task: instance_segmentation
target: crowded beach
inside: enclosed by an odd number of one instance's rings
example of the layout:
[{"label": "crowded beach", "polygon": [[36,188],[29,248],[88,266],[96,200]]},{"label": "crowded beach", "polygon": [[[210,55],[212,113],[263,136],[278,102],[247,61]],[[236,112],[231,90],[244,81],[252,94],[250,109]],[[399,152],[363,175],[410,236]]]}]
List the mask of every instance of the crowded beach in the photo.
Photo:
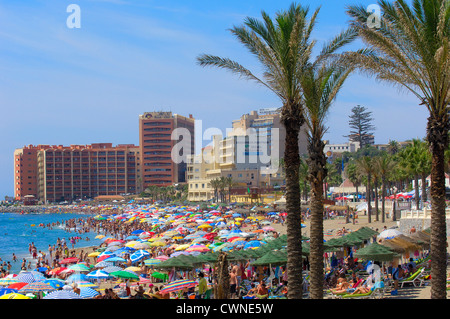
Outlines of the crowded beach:
[{"label": "crowded beach", "polygon": [[[21,259],[21,272],[11,274],[3,262],[0,277],[0,299],[248,299],[285,299],[287,294],[287,240],[285,224],[286,212],[268,206],[239,208],[220,206],[201,206],[123,205],[120,209],[108,207],[96,208],[95,213],[64,221],[64,227],[71,235],[68,239],[62,238],[47,247],[36,247],[30,242],[29,251],[33,263]],[[412,230],[407,235],[397,230],[394,222],[378,223],[366,223],[361,215],[356,223],[346,223],[337,212],[330,212],[325,221],[324,288],[325,298],[344,299],[409,297],[410,289],[420,290],[416,298],[422,297],[430,282],[429,243],[429,230]],[[308,213],[304,211],[302,224],[303,260],[303,296],[309,298],[309,244],[308,240],[309,218]],[[102,242],[99,246],[90,246],[82,234],[93,230]],[[218,289],[219,283],[223,284],[225,278],[228,289]],[[57,223],[38,226],[50,228],[57,227]]]}]

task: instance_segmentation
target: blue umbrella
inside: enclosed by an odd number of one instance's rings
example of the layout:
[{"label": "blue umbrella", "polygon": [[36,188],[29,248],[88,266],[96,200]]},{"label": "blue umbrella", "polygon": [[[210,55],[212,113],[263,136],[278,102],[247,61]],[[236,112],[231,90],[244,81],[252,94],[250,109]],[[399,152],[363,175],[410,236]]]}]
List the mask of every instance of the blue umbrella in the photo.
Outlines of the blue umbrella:
[{"label": "blue umbrella", "polygon": [[117,271],[124,270],[120,267],[116,266],[107,266],[109,267],[105,267],[105,268],[101,270],[103,271],[109,274],[109,273]]},{"label": "blue umbrella", "polygon": [[46,279],[41,281],[51,286],[56,289],[61,288],[64,286],[64,281],[56,279]]},{"label": "blue umbrella", "polygon": [[116,256],[112,256],[114,257],[105,258],[104,261],[113,262],[123,262],[127,261],[123,258]]},{"label": "blue umbrella", "polygon": [[0,288],[0,296],[11,293],[17,293],[18,291],[17,289],[7,288]]},{"label": "blue umbrella", "polygon": [[144,250],[139,250],[137,251],[131,255],[130,254],[130,259],[133,263],[134,262],[141,260],[146,257],[150,255],[150,253]]},{"label": "blue umbrella", "polygon": [[260,241],[254,240],[255,241],[251,241],[244,245],[243,249],[246,249],[259,247],[263,245],[264,244]]},{"label": "blue umbrella", "polygon": [[86,275],[88,278],[97,279],[110,278],[109,273],[102,270],[96,270]]},{"label": "blue umbrella", "polygon": [[132,235],[125,238],[127,240],[132,240],[139,239],[139,237],[134,235]]},{"label": "blue umbrella", "polygon": [[46,295],[43,299],[82,299],[82,297],[74,292],[69,290],[57,290]]},{"label": "blue umbrella", "polygon": [[82,281],[87,281],[88,279],[87,275],[83,274],[74,274],[70,276],[66,279],[67,284],[68,283],[70,283]]},{"label": "blue umbrella", "polygon": [[100,294],[99,292],[89,287],[80,287],[80,292],[79,294],[81,298],[86,299],[93,298]]},{"label": "blue umbrella", "polygon": [[22,272],[18,274],[14,279],[20,282],[32,283],[33,282],[37,281],[34,275],[30,272]]},{"label": "blue umbrella", "polygon": [[143,230],[136,230],[131,233],[132,235],[136,235],[141,233],[145,231]]},{"label": "blue umbrella", "polygon": [[96,264],[95,265],[96,268],[102,268],[110,266],[113,266],[114,265],[113,262],[102,261]]}]

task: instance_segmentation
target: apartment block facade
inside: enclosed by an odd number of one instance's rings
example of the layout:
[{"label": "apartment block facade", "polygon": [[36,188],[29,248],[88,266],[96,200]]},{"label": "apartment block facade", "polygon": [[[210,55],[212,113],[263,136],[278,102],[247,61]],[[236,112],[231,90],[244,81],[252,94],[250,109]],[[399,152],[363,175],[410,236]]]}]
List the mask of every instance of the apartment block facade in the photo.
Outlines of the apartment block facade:
[{"label": "apartment block facade", "polygon": [[33,195],[39,200],[45,203],[50,203],[80,199],[93,198],[100,195],[118,195],[126,193],[135,193],[141,191],[139,178],[140,174],[139,147],[132,144],[125,144],[114,146],[110,143],[95,143],[90,145],[73,145],[69,146],[55,145],[30,145],[15,151],[15,198],[20,200],[27,195]]}]

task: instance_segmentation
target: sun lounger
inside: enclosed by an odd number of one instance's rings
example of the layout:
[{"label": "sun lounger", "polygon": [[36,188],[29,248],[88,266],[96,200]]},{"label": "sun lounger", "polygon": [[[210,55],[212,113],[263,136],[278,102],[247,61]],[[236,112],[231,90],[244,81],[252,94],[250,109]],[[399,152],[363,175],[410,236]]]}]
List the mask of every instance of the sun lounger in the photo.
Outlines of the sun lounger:
[{"label": "sun lounger", "polygon": [[385,287],[384,282],[380,281],[380,282],[375,283],[373,287],[371,288],[369,292],[365,293],[357,294],[347,294],[343,296],[342,295],[342,299],[372,299],[383,298]]},{"label": "sun lounger", "polygon": [[399,281],[400,286],[402,289],[405,284],[409,284],[412,283],[416,288],[416,282],[417,284],[419,280],[418,278],[420,274],[424,272],[425,268],[420,268],[414,273],[410,276],[409,277]]}]

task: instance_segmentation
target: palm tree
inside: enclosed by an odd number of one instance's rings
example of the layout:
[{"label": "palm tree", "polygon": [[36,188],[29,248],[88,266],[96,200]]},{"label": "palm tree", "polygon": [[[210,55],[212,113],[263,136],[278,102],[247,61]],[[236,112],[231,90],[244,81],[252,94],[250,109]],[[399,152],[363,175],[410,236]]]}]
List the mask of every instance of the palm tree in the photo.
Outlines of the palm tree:
[{"label": "palm tree", "polygon": [[288,281],[288,299],[302,299],[302,261],[301,230],[300,200],[299,171],[300,161],[298,143],[298,137],[300,129],[304,122],[303,109],[300,99],[301,95],[299,82],[299,78],[311,54],[313,43],[310,39],[319,9],[316,10],[308,21],[309,9],[293,3],[288,10],[278,12],[273,20],[266,12],[262,11],[262,21],[249,17],[245,19],[244,26],[235,26],[230,31],[259,61],[264,70],[263,77],[259,77],[237,62],[227,58],[204,54],[200,55],[197,59],[201,66],[211,66],[226,69],[243,77],[257,82],[267,88],[278,96],[282,102],[281,115],[281,121],[286,131],[284,161],[286,176],[286,198],[288,249],[287,273]]},{"label": "palm tree", "polygon": [[220,182],[218,178],[217,178],[210,180],[210,184],[214,191],[214,196],[215,202],[218,202],[218,191],[220,187]]},{"label": "palm tree", "polygon": [[356,193],[356,199],[359,199],[359,189],[358,189],[361,184],[361,177],[359,173],[357,171],[356,166],[354,162],[348,162],[344,169],[345,175],[352,183],[355,187]]},{"label": "palm tree", "polygon": [[[378,195],[378,183],[380,178],[379,171],[374,168],[372,174],[373,179],[374,193],[374,201],[375,217],[376,221],[379,221],[379,214]],[[375,158],[372,158],[372,164],[375,166],[376,161],[377,157],[373,157]]]},{"label": "palm tree", "polygon": [[324,250],[323,243],[323,201],[324,197],[323,190],[323,183],[328,171],[326,157],[323,150],[325,145],[322,139],[327,129],[325,125],[325,120],[331,106],[338,93],[352,69],[340,67],[335,64],[328,64],[324,63],[323,65],[313,65],[308,68],[301,78],[303,92],[305,111],[305,116],[307,127],[307,146],[309,158],[307,158],[308,170],[308,177],[311,187],[311,205],[310,248],[309,262],[310,260],[310,297],[313,299],[323,299],[324,266],[323,257]]},{"label": "palm tree", "polygon": [[425,105],[429,114],[426,131],[426,136],[432,156],[431,179],[431,203],[433,210],[431,221],[431,274],[432,280],[431,299],[446,299],[446,235],[444,153],[448,146],[449,119],[448,110],[450,95],[450,2],[446,0],[413,0],[410,7],[405,0],[398,0],[393,3],[382,0],[379,5],[383,13],[380,28],[371,28],[367,23],[369,14],[364,6],[352,6],[348,7],[348,13],[353,19],[351,25],[357,28],[360,36],[368,48],[349,55],[348,63],[355,63],[364,71],[371,75],[375,75],[378,79],[392,83],[408,90],[419,99],[421,105]]},{"label": "palm tree", "polygon": [[386,188],[387,180],[389,175],[393,169],[394,165],[394,163],[391,158],[388,154],[384,154],[384,155],[376,157],[375,160],[374,167],[375,165],[375,170],[378,171],[381,180],[382,192],[382,206],[381,211],[382,223],[386,222],[385,221],[385,206]]},{"label": "palm tree", "polygon": [[301,159],[299,171],[299,177],[300,189],[303,193],[303,198],[306,202],[308,199],[308,194],[309,190],[308,181],[308,165],[306,160],[305,159]]},{"label": "palm tree", "polygon": [[228,202],[231,202],[231,188],[233,187],[235,183],[232,177],[230,175],[229,177],[225,177],[224,182],[228,190]]},{"label": "palm tree", "polygon": [[356,160],[356,166],[358,171],[361,175],[366,177],[366,199],[368,207],[367,212],[368,218],[368,222],[371,223],[371,180],[373,173],[373,166],[371,157],[367,156],[362,156]]}]

